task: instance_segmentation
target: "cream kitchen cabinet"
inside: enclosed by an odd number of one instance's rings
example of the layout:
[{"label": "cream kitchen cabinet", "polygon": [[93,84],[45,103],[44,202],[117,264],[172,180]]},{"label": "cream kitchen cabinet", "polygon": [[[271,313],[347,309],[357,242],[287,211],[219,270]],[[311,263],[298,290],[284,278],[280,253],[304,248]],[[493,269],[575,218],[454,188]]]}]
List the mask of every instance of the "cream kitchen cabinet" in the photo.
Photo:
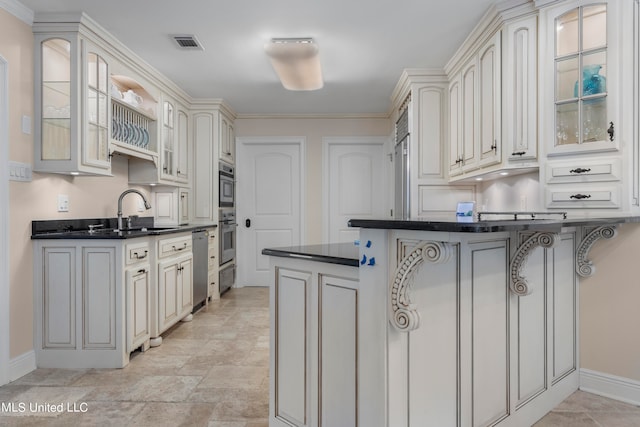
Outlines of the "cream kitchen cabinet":
[{"label": "cream kitchen cabinet", "polygon": [[161,119],[158,124],[159,142],[159,158],[152,161],[141,159],[131,158],[129,162],[129,184],[144,184],[180,186],[188,186],[191,166],[191,142],[189,138],[188,119],[188,110],[182,105],[167,95],[163,95],[160,103],[161,109]]},{"label": "cream kitchen cabinet", "polygon": [[274,281],[270,288],[271,313],[270,334],[270,425],[281,427],[294,425],[303,426],[329,425],[333,426],[380,425],[381,419],[371,423],[369,393],[376,389],[369,380],[368,370],[370,357],[366,351],[371,339],[368,315],[361,310],[361,294],[357,267],[291,258],[271,257],[270,263]]},{"label": "cream kitchen cabinet", "polygon": [[537,165],[537,98],[538,18],[537,14],[533,14],[507,22],[503,29],[503,66],[502,83],[504,88],[503,95],[503,140],[505,147],[508,164],[517,165],[527,164],[532,165]]},{"label": "cream kitchen cabinet", "polygon": [[190,220],[190,191],[188,188],[161,186],[154,186],[151,191],[154,201],[153,206],[155,207],[154,224],[161,226],[174,226],[188,224]]},{"label": "cream kitchen cabinet", "polygon": [[86,28],[80,23],[60,26],[55,32],[45,23],[36,22],[33,27],[36,53],[35,63],[37,80],[35,87],[35,142],[34,171],[81,175],[111,175],[109,143],[111,115],[110,110],[109,69],[112,59],[106,52],[85,36]]},{"label": "cream kitchen cabinet", "polygon": [[[392,96],[394,111],[392,119],[396,124],[396,138],[403,138],[402,131],[397,129],[405,126],[409,135],[408,139],[407,158],[403,158],[398,155],[401,151],[398,146],[401,141],[396,141],[396,154],[394,160],[398,180],[405,180],[409,183],[407,192],[410,203],[406,212],[395,212],[397,218],[408,212],[410,218],[426,217],[448,217],[454,213],[457,201],[475,200],[475,191],[472,185],[448,185],[448,131],[447,127],[449,110],[448,81],[443,71],[433,70],[404,70]],[[406,113],[406,124],[398,119]],[[395,191],[402,191],[399,185]]]},{"label": "cream kitchen cabinet", "polygon": [[487,40],[452,76],[449,90],[450,122],[450,138],[449,175],[453,177],[477,170],[477,169],[499,163],[501,158],[501,33],[499,30]]},{"label": "cream kitchen cabinet", "polygon": [[218,274],[219,270],[219,253],[218,232],[217,228],[209,229],[208,240],[208,292],[207,296],[213,300],[216,300],[220,298],[219,280]]},{"label": "cream kitchen cabinet", "polygon": [[223,159],[228,162],[234,159],[224,155],[222,147],[222,138],[226,136],[228,142],[233,140],[233,125],[231,118],[235,118],[235,113],[223,102],[192,105],[191,113],[193,134],[194,158],[194,170],[192,178],[192,189],[193,203],[192,220],[196,222],[218,222],[219,194],[218,176],[219,170],[219,160]]},{"label": "cream kitchen cabinet", "polygon": [[149,348],[150,340],[150,302],[151,270],[149,261],[150,257],[150,244],[148,239],[137,239],[142,242],[125,244],[125,264],[127,265],[125,273],[126,303],[126,348],[129,353],[140,347],[144,351]]},{"label": "cream kitchen cabinet", "polygon": [[[144,279],[127,273],[131,270],[125,263],[126,255],[124,241],[107,239],[91,240],[34,240],[34,275],[35,349],[37,367],[51,367],[75,369],[84,368],[121,368],[129,363],[129,350],[134,345],[145,345],[144,318]],[[140,297],[135,307],[127,306],[127,284],[133,285],[134,297]],[[132,309],[139,323],[134,326],[128,323],[132,318],[127,316],[128,308]],[[140,334],[135,338],[127,335],[127,330],[137,330]],[[134,267],[139,270],[147,268],[141,263]]]},{"label": "cream kitchen cabinet", "polygon": [[233,122],[231,118],[224,114],[220,114],[220,118],[219,141],[220,141],[219,150],[219,154],[220,160],[223,160],[231,164],[235,164],[235,134]]},{"label": "cream kitchen cabinet", "polygon": [[637,2],[599,1],[569,1],[550,3],[540,1],[541,48],[540,63],[540,121],[539,131],[544,141],[543,145],[545,161],[540,172],[546,208],[571,209],[573,215],[585,213],[597,208],[602,214],[615,215],[627,212],[636,212],[639,207],[637,155],[638,151],[638,138],[634,131],[634,115],[638,111],[631,96],[623,96],[637,88],[637,60],[639,53],[633,51],[635,44],[626,42],[628,34],[637,33],[638,21],[634,19],[634,7],[637,13]]},{"label": "cream kitchen cabinet", "polygon": [[158,238],[157,243],[157,285],[152,293],[152,320],[151,329],[152,345],[157,345],[161,334],[176,323],[190,314],[193,307],[193,269],[192,236],[190,232],[166,238]]},{"label": "cream kitchen cabinet", "polygon": [[622,1],[565,1],[541,9],[540,14],[543,27],[541,31],[540,80],[540,100],[541,134],[544,139],[547,156],[582,154],[591,152],[618,151],[620,147],[619,127],[620,95],[626,84],[621,79],[621,65],[623,60],[622,31],[626,26],[621,15]]}]

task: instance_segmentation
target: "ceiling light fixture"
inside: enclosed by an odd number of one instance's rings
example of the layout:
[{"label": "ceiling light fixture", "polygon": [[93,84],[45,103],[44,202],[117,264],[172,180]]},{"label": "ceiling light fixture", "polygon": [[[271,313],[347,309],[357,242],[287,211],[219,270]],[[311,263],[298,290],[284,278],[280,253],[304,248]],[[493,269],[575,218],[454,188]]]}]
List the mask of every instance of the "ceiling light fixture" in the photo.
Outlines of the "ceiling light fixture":
[{"label": "ceiling light fixture", "polygon": [[271,63],[285,89],[297,91],[308,91],[321,89],[323,85],[322,73],[318,53],[318,46],[312,38],[273,38],[269,43],[265,45],[265,50],[271,61]]}]

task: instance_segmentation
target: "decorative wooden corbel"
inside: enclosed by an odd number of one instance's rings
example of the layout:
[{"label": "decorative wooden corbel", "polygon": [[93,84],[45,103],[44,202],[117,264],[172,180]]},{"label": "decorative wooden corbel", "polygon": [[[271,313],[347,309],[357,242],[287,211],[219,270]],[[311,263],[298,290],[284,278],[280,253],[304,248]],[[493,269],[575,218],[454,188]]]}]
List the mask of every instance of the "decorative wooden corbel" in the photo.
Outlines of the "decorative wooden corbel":
[{"label": "decorative wooden corbel", "polygon": [[521,272],[531,251],[537,247],[550,248],[556,245],[559,240],[559,234],[550,232],[536,232],[519,246],[510,264],[510,290],[518,296],[530,295],[531,291],[527,282],[526,278],[522,276]]},{"label": "decorative wooden corbel", "polygon": [[416,272],[423,262],[444,263],[448,261],[454,252],[454,247],[451,243],[428,241],[421,241],[400,261],[394,275],[390,288],[390,308],[391,312],[390,321],[399,331],[406,332],[417,329],[420,325],[420,316],[415,305],[411,303],[411,298],[410,294]]},{"label": "decorative wooden corbel", "polygon": [[595,267],[590,260],[587,259],[588,254],[594,244],[601,239],[613,239],[617,234],[617,227],[614,225],[608,225],[596,228],[587,234],[578,246],[576,257],[576,272],[583,277],[588,277],[593,275],[595,271]]}]

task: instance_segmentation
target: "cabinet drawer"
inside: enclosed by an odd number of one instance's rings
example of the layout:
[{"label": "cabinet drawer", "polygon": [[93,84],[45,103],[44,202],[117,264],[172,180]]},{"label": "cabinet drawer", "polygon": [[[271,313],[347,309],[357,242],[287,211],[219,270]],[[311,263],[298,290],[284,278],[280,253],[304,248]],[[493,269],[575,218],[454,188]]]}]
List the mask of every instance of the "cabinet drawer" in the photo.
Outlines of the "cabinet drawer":
[{"label": "cabinet drawer", "polygon": [[209,270],[210,270],[217,265],[218,265],[217,254],[217,249],[218,248],[209,246],[208,251],[208,264]]},{"label": "cabinet drawer", "polygon": [[208,297],[216,296],[216,298],[219,294],[218,283],[218,276],[217,271],[211,272],[211,270],[210,269],[208,276]]},{"label": "cabinet drawer", "polygon": [[620,159],[605,159],[600,161],[573,162],[570,164],[550,164],[547,168],[547,182],[551,184],[558,183],[598,182],[613,181],[620,181],[622,169]]},{"label": "cabinet drawer", "polygon": [[572,188],[547,188],[546,195],[547,207],[552,208],[575,208],[579,209],[590,208],[616,208],[620,207],[620,189],[616,186],[602,187],[592,190],[585,188],[576,187]]},{"label": "cabinet drawer", "polygon": [[158,257],[162,258],[180,254],[192,251],[192,236],[190,232],[189,234],[178,237],[164,239],[158,240]]},{"label": "cabinet drawer", "polygon": [[149,249],[149,242],[140,242],[136,243],[126,244],[125,255],[125,261],[126,265],[134,264],[140,262],[148,260],[150,252]]}]

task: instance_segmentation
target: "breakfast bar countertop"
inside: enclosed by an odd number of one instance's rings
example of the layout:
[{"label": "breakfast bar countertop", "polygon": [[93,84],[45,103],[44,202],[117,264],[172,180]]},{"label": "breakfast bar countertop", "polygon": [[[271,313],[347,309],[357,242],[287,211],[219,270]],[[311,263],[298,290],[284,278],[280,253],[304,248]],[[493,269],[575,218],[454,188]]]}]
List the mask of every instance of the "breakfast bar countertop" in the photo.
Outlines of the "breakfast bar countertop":
[{"label": "breakfast bar countertop", "polygon": [[427,231],[471,233],[479,233],[528,230],[535,231],[558,232],[565,227],[588,226],[598,226],[640,222],[640,216],[626,216],[624,217],[596,218],[539,219],[530,219],[524,218],[515,220],[511,219],[499,220],[487,220],[467,222],[440,220],[433,220],[425,218],[405,220],[393,219],[351,219],[348,223],[350,227],[377,229],[387,229]]}]

